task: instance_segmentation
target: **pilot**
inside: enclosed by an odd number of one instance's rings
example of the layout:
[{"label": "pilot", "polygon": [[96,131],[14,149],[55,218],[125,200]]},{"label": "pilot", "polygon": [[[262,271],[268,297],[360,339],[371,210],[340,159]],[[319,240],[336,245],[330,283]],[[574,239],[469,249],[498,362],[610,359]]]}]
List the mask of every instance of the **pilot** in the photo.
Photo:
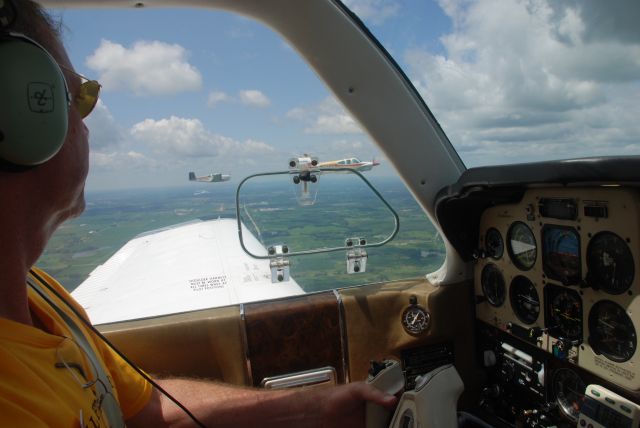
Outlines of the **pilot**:
[{"label": "pilot", "polygon": [[[66,220],[82,213],[85,204],[83,192],[88,169],[88,131],[83,121],[97,102],[99,85],[75,73],[56,30],[61,25],[53,22],[39,6],[28,0],[0,0],[0,235],[0,425],[16,427],[63,427],[148,426],[218,426],[251,427],[290,426],[355,427],[364,425],[364,405],[367,400],[388,407],[395,405],[395,399],[362,382],[326,388],[305,390],[266,391],[192,379],[162,379],[154,386],[113,350],[90,328],[83,310],[55,280],[33,267],[54,231]],[[161,393],[161,388],[171,394],[185,409],[180,408]]]}]

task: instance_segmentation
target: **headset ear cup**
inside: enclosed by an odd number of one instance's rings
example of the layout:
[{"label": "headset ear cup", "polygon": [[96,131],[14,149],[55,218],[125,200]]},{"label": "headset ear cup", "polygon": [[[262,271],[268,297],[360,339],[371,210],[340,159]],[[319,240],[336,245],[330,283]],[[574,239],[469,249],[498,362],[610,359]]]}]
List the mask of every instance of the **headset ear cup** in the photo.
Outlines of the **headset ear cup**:
[{"label": "headset ear cup", "polygon": [[69,96],[64,75],[52,56],[40,46],[26,38],[12,36],[0,39],[0,56],[2,63],[0,70],[0,158],[14,164],[28,166],[37,165],[47,161],[57,153],[64,143],[68,128]]}]

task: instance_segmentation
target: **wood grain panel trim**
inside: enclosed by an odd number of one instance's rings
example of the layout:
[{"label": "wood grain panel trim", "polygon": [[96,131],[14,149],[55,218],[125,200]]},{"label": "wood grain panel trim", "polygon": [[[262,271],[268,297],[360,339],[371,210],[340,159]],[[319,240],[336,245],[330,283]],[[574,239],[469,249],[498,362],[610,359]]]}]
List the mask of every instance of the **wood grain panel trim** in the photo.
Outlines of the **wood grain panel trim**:
[{"label": "wood grain panel trim", "polygon": [[254,386],[259,386],[263,378],[328,366],[336,368],[339,383],[344,383],[345,377],[342,361],[339,308],[334,293],[330,291],[314,294],[294,297],[276,301],[252,303],[244,305],[245,321],[248,354],[251,361],[251,373]]}]

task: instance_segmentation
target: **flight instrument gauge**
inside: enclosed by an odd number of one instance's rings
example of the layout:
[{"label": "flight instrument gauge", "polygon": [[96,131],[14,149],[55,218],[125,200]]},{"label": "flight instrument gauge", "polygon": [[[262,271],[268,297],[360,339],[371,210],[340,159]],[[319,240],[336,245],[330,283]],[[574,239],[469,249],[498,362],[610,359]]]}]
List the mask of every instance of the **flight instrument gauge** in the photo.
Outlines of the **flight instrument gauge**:
[{"label": "flight instrument gauge", "polygon": [[506,293],[504,277],[496,265],[489,263],[483,269],[481,275],[481,283],[483,294],[491,305],[498,307],[504,303]]},{"label": "flight instrument gauge", "polygon": [[566,416],[572,420],[577,422],[580,414],[580,410],[584,400],[585,384],[579,376],[571,369],[564,368],[556,371],[553,377],[552,385],[552,389],[559,407]]},{"label": "flight instrument gauge", "polygon": [[499,231],[495,228],[491,228],[487,230],[485,238],[485,243],[486,251],[490,257],[496,259],[500,259],[504,252],[504,243],[501,235]]},{"label": "flight instrument gauge", "polygon": [[615,362],[625,362],[632,358],[635,352],[637,343],[636,332],[631,319],[630,318],[623,307],[609,300],[602,300],[595,304],[590,311],[588,322],[589,330],[589,343],[595,352],[604,356]]},{"label": "flight instrument gauge", "polygon": [[507,250],[512,261],[520,270],[529,270],[534,266],[537,256],[537,246],[535,238],[531,229],[524,222],[514,222],[510,227],[507,234]]},{"label": "flight instrument gauge", "polygon": [[569,289],[552,285],[548,285],[545,289],[545,301],[547,306],[546,317],[546,325],[549,331],[552,336],[566,338],[581,343],[583,335],[582,320],[582,300],[578,293]]},{"label": "flight instrument gauge", "polygon": [[626,242],[619,236],[611,232],[600,232],[593,237],[589,243],[587,250],[587,259],[588,273],[586,280],[590,286],[597,289],[601,289],[606,292],[614,295],[621,294],[628,290],[632,283],[634,278],[634,262],[632,254]]},{"label": "flight instrument gauge", "polygon": [[533,324],[538,318],[540,310],[540,300],[536,289],[533,283],[527,278],[523,276],[516,276],[513,280],[510,286],[509,295],[512,308],[515,314],[519,320],[526,324]]},{"label": "flight instrument gauge", "polygon": [[580,239],[576,230],[569,227],[545,225],[542,230],[542,254],[543,268],[544,272],[547,277],[561,281],[563,285],[568,285],[577,284],[581,278],[580,259]]},{"label": "flight instrument gauge", "polygon": [[416,335],[423,333],[427,329],[430,318],[430,314],[425,309],[418,305],[411,305],[406,308],[402,315],[402,323],[403,327],[409,334]]}]

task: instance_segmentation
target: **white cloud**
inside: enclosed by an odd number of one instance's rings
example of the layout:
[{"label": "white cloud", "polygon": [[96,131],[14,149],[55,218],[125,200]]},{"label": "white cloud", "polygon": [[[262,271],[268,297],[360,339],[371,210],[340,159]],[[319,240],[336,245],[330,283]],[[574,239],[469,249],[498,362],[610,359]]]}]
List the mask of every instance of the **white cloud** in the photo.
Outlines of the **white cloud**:
[{"label": "white cloud", "polygon": [[[91,147],[90,156],[91,170],[102,181],[106,180],[121,185],[127,185],[121,178],[125,177],[145,185],[162,182],[171,182],[188,170],[211,168],[212,163],[226,169],[237,166],[256,166],[265,161],[280,159],[282,155],[266,142],[251,138],[241,141],[209,131],[200,120],[173,116],[159,120],[146,119],[133,125],[129,130],[125,131],[118,126],[105,105],[100,102],[96,107],[94,119],[89,123]],[[150,174],[156,178],[151,183],[148,178]]]},{"label": "white cloud", "polygon": [[626,150],[630,143],[624,135],[638,136],[638,126],[632,118],[640,113],[636,102],[639,92],[638,79],[640,75],[640,43],[622,42],[615,37],[585,38],[592,22],[585,20],[590,2],[552,2],[548,0],[441,0],[440,5],[453,21],[453,31],[441,38],[445,54],[436,54],[416,49],[408,50],[405,55],[413,81],[467,163],[472,164],[520,161],[564,157],[608,154],[613,149]]},{"label": "white cloud", "polygon": [[296,107],[286,112],[286,117],[290,119],[300,120],[301,121],[306,119],[308,114],[307,110],[302,107]]},{"label": "white cloud", "polygon": [[377,25],[382,23],[392,16],[396,15],[399,9],[399,3],[395,0],[345,0],[344,3],[365,22],[369,22]]},{"label": "white cloud", "polygon": [[207,131],[198,119],[187,119],[171,116],[170,118],[157,120],[147,119],[134,125],[131,130],[131,135],[138,140],[143,142],[157,153],[172,153],[179,156],[194,157],[211,157],[217,155],[225,137],[213,134]]},{"label": "white cloud", "polygon": [[272,146],[262,141],[250,139],[248,139],[242,142],[226,137],[221,137],[220,139],[219,156],[229,158],[224,162],[228,165],[231,162],[239,162],[243,160],[249,163],[259,160],[262,156],[272,154],[276,151]]},{"label": "white cloud", "polygon": [[102,100],[98,100],[98,102],[90,115],[85,119],[85,123],[90,131],[90,135],[89,140],[92,151],[120,145],[124,141],[125,137],[124,131],[119,126]]},{"label": "white cloud", "polygon": [[332,115],[324,114],[317,117],[315,124],[306,130],[311,133],[332,134],[360,133],[360,129],[356,124],[352,117],[346,114],[334,114]]},{"label": "white cloud", "polygon": [[134,125],[131,130],[131,135],[137,140],[143,143],[159,156],[169,156],[181,160],[188,158],[195,158],[234,155],[258,156],[262,154],[272,152],[274,149],[266,143],[254,140],[249,140],[242,142],[206,130],[202,122],[197,119],[189,119],[172,116],[170,118],[157,120],[147,119]]},{"label": "white cloud", "polygon": [[328,97],[318,104],[310,107],[297,107],[292,109],[287,112],[286,117],[292,119],[301,121],[305,123],[305,132],[313,134],[361,134],[362,130],[356,122],[333,97]]},{"label": "white cloud", "polygon": [[[363,133],[358,123],[350,116],[333,96],[328,96],[319,103],[309,106],[300,106],[290,109],[285,115],[287,119],[301,122],[305,133],[309,134],[308,140],[318,141],[313,146],[313,155],[319,157],[321,161],[325,161],[350,157],[357,157],[363,159],[368,159],[376,153],[377,149],[367,134]],[[291,155],[295,156],[298,154],[292,151]]]},{"label": "white cloud", "polygon": [[[338,141],[333,141],[330,145],[332,151],[340,153],[344,153],[344,156],[354,156],[366,146],[362,141],[358,140],[354,141],[350,140],[336,140]],[[367,149],[371,149],[371,147],[367,147]]]},{"label": "white cloud", "polygon": [[177,44],[169,44],[158,41],[138,41],[129,48],[117,43],[107,40],[102,40],[100,45],[86,61],[88,67],[99,73],[99,79],[106,90],[128,90],[137,95],[163,95],[198,90],[202,85],[202,78],[200,72],[187,61],[188,53],[183,47]]},{"label": "white cloud", "polygon": [[243,90],[239,92],[239,96],[240,102],[244,104],[249,106],[263,108],[269,106],[271,102],[268,97],[258,90]]},{"label": "white cloud", "polygon": [[253,89],[249,89],[245,90],[242,90],[238,92],[237,96],[231,96],[224,92],[220,91],[214,91],[210,92],[207,103],[208,106],[212,108],[223,102],[225,103],[229,102],[238,103],[251,107],[258,108],[265,108],[271,105],[271,101],[264,93],[259,90]]},{"label": "white cloud", "polygon": [[211,91],[208,97],[207,105],[210,107],[214,107],[218,104],[224,102],[230,101],[231,97],[224,92],[216,91]]},{"label": "white cloud", "polygon": [[109,171],[116,171],[124,169],[130,170],[134,169],[145,170],[156,169],[159,165],[158,161],[152,158],[150,158],[141,153],[133,151],[123,152],[117,152],[117,151],[105,153],[92,151],[90,154],[90,164],[92,170]]}]

